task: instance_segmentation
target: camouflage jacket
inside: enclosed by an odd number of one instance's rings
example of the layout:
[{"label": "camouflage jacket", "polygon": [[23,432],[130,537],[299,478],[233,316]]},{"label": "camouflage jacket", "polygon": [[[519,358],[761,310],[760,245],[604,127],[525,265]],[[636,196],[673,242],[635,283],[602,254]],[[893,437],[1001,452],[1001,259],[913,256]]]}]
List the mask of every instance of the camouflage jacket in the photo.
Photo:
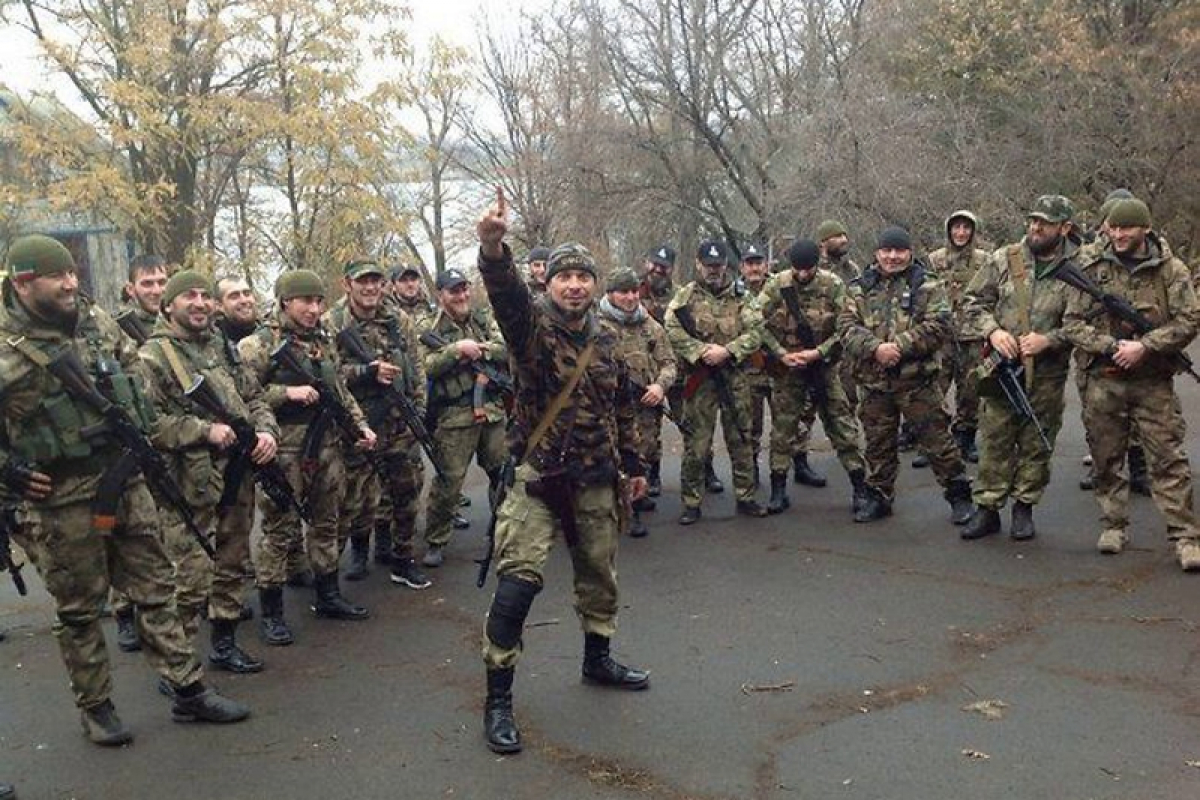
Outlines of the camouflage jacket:
[{"label": "camouflage jacket", "polygon": [[[733,282],[715,294],[702,282],[694,281],[681,288],[670,302],[665,325],[668,338],[679,360],[693,371],[699,363],[705,345],[711,343],[724,346],[730,351],[734,364],[742,367],[762,346],[762,320],[757,301]],[[694,338],[684,331],[674,312],[684,306],[690,308],[700,338]]]},{"label": "camouflage jacket", "polygon": [[968,321],[966,308],[967,302],[966,294],[968,285],[983,266],[988,263],[991,257],[987,251],[971,246],[958,249],[948,245],[928,254],[928,260],[932,273],[944,285],[951,308],[954,333],[958,341],[973,341],[979,338],[973,331]]},{"label": "camouflage jacket", "polygon": [[[382,303],[373,319],[360,319],[351,312],[347,299],[343,297],[326,312],[322,322],[334,341],[339,333],[352,325],[356,327],[374,356],[402,368],[399,385],[423,415],[426,404],[426,375],[417,341],[416,330],[412,318],[406,313]],[[395,388],[378,382],[375,371],[337,344],[340,377],[359,405],[375,433],[383,439],[382,445],[386,447],[395,438],[410,444],[413,438],[392,398]]]},{"label": "camouflage jacket", "polygon": [[605,484],[616,480],[618,467],[631,477],[644,475],[636,424],[636,404],[628,389],[625,365],[618,359],[616,335],[601,325],[591,311],[581,332],[570,329],[547,296],[533,298],[514,265],[510,249],[505,245],[503,259],[489,262],[480,253],[479,268],[498,323],[509,350],[517,394],[513,423],[507,434],[512,455],[521,459],[531,435],[560,391],[569,381],[579,357],[589,343],[594,344],[594,354],[570,401],[526,460],[539,472],[567,470],[577,484]]},{"label": "camouflage jacket", "polygon": [[308,367],[335,390],[340,400],[360,428],[367,426],[367,421],[359,405],[346,386],[340,374],[341,363],[332,335],[321,324],[311,330],[303,330],[295,326],[281,310],[268,319],[251,335],[239,342],[238,349],[246,365],[263,388],[266,401],[275,414],[281,429],[297,426],[307,427],[317,416],[317,406],[307,406],[289,401],[286,396],[287,387],[308,385],[302,376],[292,374],[276,366],[270,357],[271,352],[287,337],[308,360]]},{"label": "camouflage jacket", "polygon": [[819,268],[833,273],[842,280],[844,284],[848,286],[862,274],[861,266],[845,255],[833,261],[823,254],[818,264]]},{"label": "camouflage jacket", "polygon": [[392,311],[399,310],[409,315],[415,322],[423,318],[434,310],[432,306],[423,294],[419,294],[414,300],[404,300],[397,297],[387,296],[384,303]]},{"label": "camouflage jacket", "polygon": [[127,410],[143,429],[153,433],[153,409],[145,391],[142,369],[134,342],[121,331],[111,316],[82,296],[78,298],[78,320],[73,330],[66,331],[29,314],[5,283],[0,311],[0,418],[4,427],[0,434],[0,466],[13,456],[51,476],[54,490],[47,500],[29,502],[33,507],[53,508],[94,498],[102,475],[119,454],[116,443],[105,434],[103,419],[89,407],[69,396],[60,382],[34,360],[51,356],[61,348],[72,345],[93,380],[109,398]]},{"label": "camouflage jacket", "polygon": [[965,298],[967,333],[961,340],[987,340],[996,329],[1003,329],[1017,337],[1034,331],[1048,336],[1051,345],[1035,358],[1035,375],[1064,377],[1069,370],[1071,347],[1062,330],[1063,318],[1071,288],[1054,277],[1054,271],[1060,265],[1074,260],[1078,249],[1073,241],[1065,240],[1053,262],[1039,269],[1024,239],[1020,242],[998,249],[976,274],[968,286]]},{"label": "camouflage jacket", "polygon": [[1177,369],[1176,355],[1184,350],[1196,336],[1200,325],[1200,309],[1188,268],[1179,258],[1165,255],[1157,238],[1152,234],[1146,239],[1150,254],[1131,269],[1125,266],[1107,243],[1080,260],[1080,267],[1103,291],[1126,299],[1156,326],[1154,330],[1140,337],[1113,316],[1104,312],[1102,305],[1087,294],[1073,290],[1069,292],[1063,327],[1064,336],[1082,352],[1081,367],[1110,366],[1108,359],[1118,339],[1138,339],[1150,350],[1143,362],[1128,373],[1130,377],[1170,377]]},{"label": "camouflage jacket", "polygon": [[[124,302],[113,315],[113,319],[119,323],[122,330],[134,340],[139,347],[145,340],[153,332],[161,318],[159,314],[146,312],[135,300],[131,299]],[[131,327],[145,331],[146,337],[141,339],[131,334],[126,328],[127,322],[123,322],[126,316],[131,316],[135,321]]]},{"label": "camouflage jacket", "polygon": [[796,323],[782,291],[788,287],[795,287],[801,311],[813,332],[818,350],[826,363],[836,362],[842,352],[842,344],[837,328],[838,317],[845,310],[849,300],[848,288],[836,274],[820,269],[808,283],[798,283],[794,270],[789,269],[778,274],[769,282],[760,299],[761,311],[764,321],[764,346],[777,359],[790,352],[798,352],[803,349],[797,331]]},{"label": "camouflage jacket", "polygon": [[[150,396],[155,404],[159,422],[153,444],[165,453],[174,468],[173,473],[190,505],[203,507],[215,505],[222,493],[226,454],[209,444],[207,437],[215,418],[185,396],[184,389],[199,375],[214,391],[227,411],[250,422],[256,431],[279,438],[279,429],[258,383],[240,361],[232,362],[220,333],[187,336],[161,318],[150,338],[138,352],[143,363]],[[184,375],[177,375],[168,354],[168,348],[175,353]]]},{"label": "camouflage jacket", "polygon": [[[918,259],[900,273],[886,276],[876,264],[871,264],[850,288],[850,300],[839,316],[838,327],[847,356],[852,361],[855,377],[867,388],[885,391],[897,390],[929,378],[940,369],[939,353],[950,334],[950,308],[941,284],[927,273],[924,263]],[[899,345],[903,359],[898,365],[885,370],[874,358],[876,347],[888,341]]]},{"label": "camouflage jacket", "polygon": [[[425,369],[429,377],[429,408],[435,414],[437,427],[463,428],[476,424],[475,393],[476,378],[469,362],[459,358],[455,343],[469,338],[480,344],[484,351],[482,360],[502,371],[507,372],[508,351],[498,325],[489,309],[479,307],[471,309],[466,319],[458,323],[442,309],[426,317],[418,333],[432,332],[447,343],[444,347],[434,348],[421,341],[419,347]],[[506,417],[500,393],[489,385],[484,390],[481,412],[487,423],[502,422]]]},{"label": "camouflage jacket", "polygon": [[674,286],[670,283],[660,291],[655,289],[647,280],[643,280],[639,286],[639,296],[644,307],[654,320],[661,324],[665,324],[665,315],[674,293]]},{"label": "camouflage jacket", "polygon": [[639,399],[647,387],[655,383],[665,391],[671,388],[677,378],[677,362],[662,325],[656,321],[639,305],[637,314],[629,315],[612,308],[604,298],[600,305],[599,314],[603,322],[613,330],[617,337],[617,356],[627,366],[629,378],[637,387],[633,389],[634,396]]}]

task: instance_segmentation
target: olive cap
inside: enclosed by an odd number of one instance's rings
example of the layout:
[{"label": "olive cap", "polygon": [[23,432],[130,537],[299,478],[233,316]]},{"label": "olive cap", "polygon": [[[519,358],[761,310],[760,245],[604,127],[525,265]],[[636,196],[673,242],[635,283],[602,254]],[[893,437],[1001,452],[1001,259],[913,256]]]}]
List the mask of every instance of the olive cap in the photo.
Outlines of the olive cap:
[{"label": "olive cap", "polygon": [[275,292],[278,299],[282,301],[300,297],[316,296],[323,297],[327,294],[321,277],[311,270],[300,269],[285,271],[276,282]]},{"label": "olive cap", "polygon": [[607,284],[606,291],[610,292],[617,291],[627,291],[636,290],[639,286],[639,281],[637,276],[633,269],[626,267],[622,267],[613,270],[609,275]]},{"label": "olive cap", "polygon": [[1118,199],[1112,206],[1106,218],[1107,224],[1111,227],[1137,227],[1150,228],[1152,223],[1151,211],[1144,202],[1136,198]]},{"label": "olive cap", "polygon": [[1069,199],[1061,195],[1042,195],[1035,201],[1031,209],[1025,217],[1041,219],[1054,224],[1069,221],[1074,215],[1074,207]]},{"label": "olive cap", "polygon": [[167,281],[161,301],[162,308],[170,305],[177,297],[185,292],[196,289],[212,293],[211,283],[206,276],[195,270],[180,270]]},{"label": "olive cap", "polygon": [[816,233],[816,240],[821,243],[832,237],[840,235],[848,235],[847,229],[840,221],[829,219],[822,222],[818,227]]},{"label": "olive cap", "polygon": [[14,241],[9,249],[6,260],[9,275],[14,279],[41,277],[72,271],[76,268],[75,262],[69,250],[58,240],[42,234],[33,234],[20,237]]}]

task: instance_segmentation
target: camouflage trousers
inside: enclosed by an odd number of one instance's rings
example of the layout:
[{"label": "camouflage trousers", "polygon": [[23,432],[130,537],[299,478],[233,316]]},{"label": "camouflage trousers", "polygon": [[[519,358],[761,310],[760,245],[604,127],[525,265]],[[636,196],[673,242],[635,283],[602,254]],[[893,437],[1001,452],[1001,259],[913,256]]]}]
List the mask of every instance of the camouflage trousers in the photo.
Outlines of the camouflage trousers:
[{"label": "camouflage trousers", "polygon": [[434,477],[431,488],[425,538],[428,546],[445,547],[452,536],[452,521],[458,507],[464,481],[472,460],[475,459],[490,479],[499,473],[507,456],[504,421],[458,427],[437,427],[436,434],[445,478]]},{"label": "camouflage trousers", "polygon": [[750,407],[750,426],[751,446],[754,463],[757,464],[765,429],[766,412],[769,407],[771,411],[772,429],[774,429],[776,416],[772,396],[772,378],[765,374],[756,374],[747,379]]},{"label": "camouflage trousers", "polygon": [[248,473],[243,480],[235,505],[223,510],[213,506],[194,508],[193,513],[198,527],[206,533],[212,532],[216,559],[210,559],[177,515],[165,507],[161,511],[165,549],[174,567],[175,601],[188,638],[197,634],[201,612],[207,607],[209,620],[238,620],[254,575],[250,560],[250,534],[253,523],[255,489],[252,478]]},{"label": "camouflage trousers", "polygon": [[1100,506],[1102,528],[1124,530],[1128,524],[1129,483],[1122,469],[1132,430],[1136,425],[1145,453],[1153,498],[1165,520],[1169,539],[1200,537],[1193,509],[1192,475],[1185,449],[1185,424],[1180,403],[1171,379],[1110,377],[1091,369],[1087,378],[1083,414],[1095,470],[1095,496]]},{"label": "camouflage trousers", "polygon": [[803,420],[818,415],[843,467],[847,472],[865,469],[860,442],[861,433],[849,400],[846,396],[839,376],[831,371],[824,373],[828,405],[820,409],[812,399],[806,382],[799,371],[791,371],[787,375],[776,378],[772,408],[772,425],[770,467],[771,473],[785,473],[791,468],[793,455],[803,451],[798,449],[799,431],[803,430],[806,441],[809,427]]},{"label": "camouflage trousers", "polygon": [[277,458],[298,498],[308,500],[312,513],[312,522],[306,532],[298,513],[293,509],[280,510],[261,492],[258,505],[262,514],[262,536],[259,542],[255,559],[257,584],[261,587],[280,585],[288,578],[289,553],[304,542],[312,571],[319,576],[337,571],[339,558],[338,535],[340,498],[346,487],[346,472],[341,451],[341,436],[336,430],[327,431],[314,463],[304,464],[301,447],[307,425],[286,425],[282,429]]},{"label": "camouflage trousers", "polygon": [[137,624],[145,656],[152,668],[176,687],[188,685],[202,678],[202,670],[181,625],[174,602],[171,567],[160,538],[158,511],[144,483],[128,486],[118,505],[116,529],[108,533],[93,529],[91,503],[86,501],[53,508],[34,508],[27,511],[13,538],[32,559],[57,608],[53,627],[77,706],[90,709],[108,700],[112,690],[111,672],[100,615],[111,587],[127,595],[138,608]]},{"label": "camouflage trousers", "polygon": [[[851,363],[845,359],[841,359],[826,374],[832,373],[830,382],[839,384],[846,400],[850,415],[857,421],[859,406],[859,391]],[[807,453],[809,449],[811,434],[818,416],[818,407],[812,403],[802,410],[797,433],[795,454]],[[826,434],[830,435],[827,428]]]},{"label": "camouflage trousers", "polygon": [[955,433],[978,430],[979,424],[979,408],[980,402],[977,372],[982,356],[982,343],[978,341],[959,341],[956,347],[949,344],[943,354],[942,369],[939,374],[940,388],[944,396],[948,397],[952,384],[955,389],[955,407],[950,429]]},{"label": "camouflage trousers", "polygon": [[[643,455],[648,465],[657,463],[661,461],[662,449],[661,428],[666,421],[663,414],[657,413],[658,423],[650,430],[651,438],[643,440]],[[682,397],[683,383],[680,379],[666,390],[666,402],[677,419],[683,420],[684,408],[685,404]],[[640,430],[644,435],[647,431]]]},{"label": "camouflage trousers", "polygon": [[864,455],[868,470],[867,483],[890,501],[894,498],[894,487],[898,469],[898,434],[902,415],[912,425],[920,450],[928,455],[932,469],[940,485],[945,487],[953,480],[964,475],[965,470],[959,451],[951,439],[948,416],[944,408],[941,392],[932,380],[898,388],[893,390],[863,389],[861,393],[860,416],[864,430],[865,444]]},{"label": "camouflage trousers", "polygon": [[[727,409],[721,407],[711,378],[698,385],[696,392],[684,402],[684,418],[690,428],[690,435],[684,437],[684,452],[682,462],[681,493],[684,506],[699,507],[704,494],[704,465],[711,458],[714,433],[719,413],[725,442],[730,455],[736,500],[753,500],[755,491],[752,447],[749,430],[743,430],[740,435]],[[750,420],[749,393],[743,377],[734,371],[727,372],[736,407],[736,415],[743,425],[748,425]]]},{"label": "camouflage trousers", "polygon": [[[569,548],[573,566],[575,609],[584,631],[610,637],[615,633],[618,608],[616,558],[618,539],[619,509],[615,485],[583,486],[575,490],[574,505],[580,541]],[[549,557],[555,537],[561,533],[560,522],[540,499],[530,496],[526,490],[528,482],[538,477],[530,465],[521,464],[516,471],[515,480],[499,510],[494,549],[497,576],[511,576],[542,586],[544,567]],[[483,658],[488,670],[515,667],[521,652],[521,643],[508,650],[488,639],[486,625],[482,640]]]},{"label": "camouflage trousers", "polygon": [[[973,485],[973,499],[978,506],[991,509],[1001,509],[1010,497],[1015,501],[1036,505],[1040,500],[1051,476],[1052,452],[1047,452],[1034,425],[1016,414],[999,389],[981,394],[979,410],[979,470]],[[1065,404],[1064,396],[1067,375],[1038,376],[1030,393],[1030,402],[1052,445],[1061,427]]]}]

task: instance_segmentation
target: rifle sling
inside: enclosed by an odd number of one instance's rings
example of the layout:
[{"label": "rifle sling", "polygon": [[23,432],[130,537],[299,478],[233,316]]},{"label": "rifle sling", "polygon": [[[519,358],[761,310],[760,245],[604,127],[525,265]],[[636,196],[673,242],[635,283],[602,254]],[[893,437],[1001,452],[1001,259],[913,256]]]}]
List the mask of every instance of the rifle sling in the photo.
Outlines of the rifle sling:
[{"label": "rifle sling", "polygon": [[566,406],[575,389],[585,373],[595,352],[595,342],[590,340],[580,355],[575,368],[567,382],[553,399],[543,414],[527,442],[522,458],[522,462],[526,462],[533,452],[545,437],[550,428]]}]

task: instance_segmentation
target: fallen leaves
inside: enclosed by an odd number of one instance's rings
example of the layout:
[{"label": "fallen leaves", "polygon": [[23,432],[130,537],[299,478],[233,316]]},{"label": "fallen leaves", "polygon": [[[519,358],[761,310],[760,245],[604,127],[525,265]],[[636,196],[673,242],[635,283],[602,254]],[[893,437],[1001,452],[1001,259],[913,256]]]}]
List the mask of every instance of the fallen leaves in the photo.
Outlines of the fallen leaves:
[{"label": "fallen leaves", "polygon": [[787,681],[782,683],[772,684],[757,684],[743,683],[741,686],[741,693],[748,695],[754,693],[787,692],[792,690],[796,685],[796,681]]},{"label": "fallen leaves", "polygon": [[962,706],[960,710],[970,713],[977,713],[989,720],[995,721],[1003,719],[1005,711],[1008,707],[1006,703],[1001,700],[995,699],[985,699]]}]

